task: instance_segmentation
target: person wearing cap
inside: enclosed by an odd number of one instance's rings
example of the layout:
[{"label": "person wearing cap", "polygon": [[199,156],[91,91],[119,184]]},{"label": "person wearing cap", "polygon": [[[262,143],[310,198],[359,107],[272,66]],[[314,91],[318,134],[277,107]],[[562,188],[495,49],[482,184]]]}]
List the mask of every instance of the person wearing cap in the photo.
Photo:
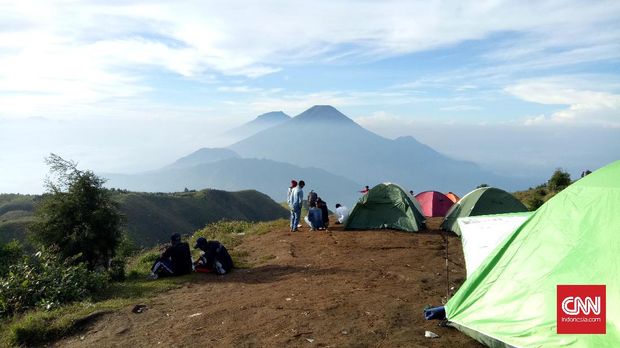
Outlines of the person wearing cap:
[{"label": "person wearing cap", "polygon": [[225,246],[218,241],[213,240],[209,241],[203,237],[197,239],[194,248],[199,249],[204,252],[194,265],[197,272],[205,273],[212,271],[219,275],[227,274],[233,269],[233,261]]},{"label": "person wearing cap", "polygon": [[287,202],[291,201],[290,200],[290,197],[293,189],[298,185],[298,182],[295,180],[291,180],[291,185],[288,189],[287,194]]},{"label": "person wearing cap", "polygon": [[288,203],[291,211],[290,226],[290,231],[294,232],[298,231],[298,226],[300,219],[302,205],[304,198],[303,187],[305,186],[305,182],[302,180],[300,180],[297,186],[293,188],[289,196]]},{"label": "person wearing cap", "polygon": [[151,270],[150,278],[155,279],[162,277],[177,276],[192,273],[192,266],[191,251],[187,242],[182,242],[180,234],[176,233],[171,236],[171,244],[155,262]]}]

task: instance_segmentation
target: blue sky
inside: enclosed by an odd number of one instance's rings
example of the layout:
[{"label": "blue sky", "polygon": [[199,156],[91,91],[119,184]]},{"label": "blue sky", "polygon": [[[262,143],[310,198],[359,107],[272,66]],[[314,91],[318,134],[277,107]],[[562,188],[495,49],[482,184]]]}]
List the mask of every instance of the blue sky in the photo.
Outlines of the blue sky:
[{"label": "blue sky", "polygon": [[316,104],[331,104],[368,129],[390,138],[409,134],[451,156],[473,161],[499,173],[543,177],[557,166],[574,172],[607,164],[620,156],[620,2],[616,1],[338,1],[315,1],[302,4],[283,1],[238,2],[214,1],[0,1],[0,169],[0,192],[40,192],[45,170],[42,158],[51,151],[79,162],[82,166],[104,172],[132,172],[160,167],[200,147],[227,145],[218,135],[265,112],[279,109],[293,116]]}]

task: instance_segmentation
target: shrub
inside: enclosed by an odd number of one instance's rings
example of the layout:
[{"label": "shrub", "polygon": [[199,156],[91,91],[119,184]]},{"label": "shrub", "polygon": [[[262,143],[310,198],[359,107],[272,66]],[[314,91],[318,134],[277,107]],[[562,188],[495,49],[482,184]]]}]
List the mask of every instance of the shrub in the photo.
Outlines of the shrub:
[{"label": "shrub", "polygon": [[0,278],[7,274],[10,266],[19,262],[23,257],[23,250],[21,244],[17,241],[14,240],[10,242],[5,244],[0,244]]},{"label": "shrub", "polygon": [[99,273],[88,270],[87,266],[83,263],[74,264],[71,260],[61,260],[55,251],[44,250],[36,253],[34,256],[25,258],[20,262],[9,267],[8,274],[0,279],[0,316],[5,316],[24,311],[36,307],[48,310],[69,302],[85,299],[100,290],[105,289],[108,283],[108,275],[104,273]]},{"label": "shrub", "polygon": [[551,177],[548,181],[547,186],[549,190],[556,193],[561,191],[565,188],[571,184],[570,174],[564,171],[560,168],[557,168]]},{"label": "shrub", "polygon": [[67,161],[52,153],[46,160],[52,174],[56,177],[56,181],[48,180],[46,184],[48,192],[44,196],[35,213],[35,222],[29,227],[35,240],[45,247],[55,246],[63,258],[87,263],[90,270],[100,267],[108,267],[110,260],[114,257],[116,248],[120,242],[122,217],[118,210],[118,203],[112,200],[108,190],[103,187],[104,180],[100,178],[90,171],[82,171],[77,169],[77,165],[71,161]]},{"label": "shrub", "polygon": [[528,200],[527,204],[531,212],[536,210],[545,203],[543,199],[537,196],[535,197],[533,197]]}]

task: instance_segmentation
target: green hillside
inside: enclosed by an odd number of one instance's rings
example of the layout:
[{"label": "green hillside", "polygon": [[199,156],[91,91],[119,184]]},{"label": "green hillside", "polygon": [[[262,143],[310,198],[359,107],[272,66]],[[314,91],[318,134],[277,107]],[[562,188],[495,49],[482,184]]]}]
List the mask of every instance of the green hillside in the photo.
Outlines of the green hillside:
[{"label": "green hillside", "polygon": [[40,196],[31,195],[9,194],[0,194],[0,243],[7,242],[13,239],[23,240],[25,234],[26,226],[31,222],[32,222],[35,204],[40,198]]},{"label": "green hillside", "polygon": [[[126,216],[125,229],[128,235],[137,245],[147,247],[166,241],[172,233],[188,234],[203,227],[207,224],[221,220],[268,221],[289,216],[288,212],[266,195],[253,190],[234,192],[207,189],[195,192],[169,193],[143,193],[119,191],[113,191],[113,198],[120,203],[122,213]],[[42,197],[33,195],[0,194],[0,242],[7,242],[13,239],[25,240],[26,230],[27,225],[32,221],[36,202]]]}]

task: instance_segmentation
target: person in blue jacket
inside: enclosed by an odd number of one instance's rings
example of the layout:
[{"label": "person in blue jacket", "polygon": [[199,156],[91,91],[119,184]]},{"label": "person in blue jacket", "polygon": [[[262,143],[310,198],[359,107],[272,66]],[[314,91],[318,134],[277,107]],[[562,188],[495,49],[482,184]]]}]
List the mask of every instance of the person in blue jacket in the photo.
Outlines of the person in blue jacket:
[{"label": "person in blue jacket", "polygon": [[210,270],[219,275],[227,274],[234,268],[233,261],[225,246],[218,241],[213,240],[209,241],[203,237],[198,238],[194,247],[203,251],[204,253],[195,264],[195,269],[198,271]]}]

